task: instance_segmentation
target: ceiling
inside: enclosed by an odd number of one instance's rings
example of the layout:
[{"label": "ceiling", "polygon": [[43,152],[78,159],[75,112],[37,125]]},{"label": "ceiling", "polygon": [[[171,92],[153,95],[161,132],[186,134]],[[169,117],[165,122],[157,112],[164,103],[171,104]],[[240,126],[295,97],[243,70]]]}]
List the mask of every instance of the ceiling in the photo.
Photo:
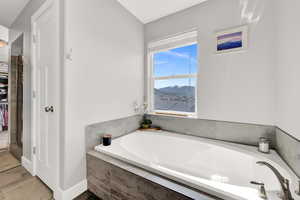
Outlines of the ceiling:
[{"label": "ceiling", "polygon": [[188,8],[200,3],[201,3],[207,0],[117,0],[126,8],[141,21],[144,23],[147,23],[156,20],[160,18]]},{"label": "ceiling", "polygon": [[5,27],[10,27],[11,25],[22,10],[30,0],[0,0],[0,25],[7,26]]},{"label": "ceiling", "polygon": [[[156,20],[160,18],[188,8],[203,2],[207,0],[117,0],[126,8],[142,22],[147,23]],[[0,0],[0,25],[7,26],[5,27],[10,27],[13,22],[23,9],[30,0]]]}]

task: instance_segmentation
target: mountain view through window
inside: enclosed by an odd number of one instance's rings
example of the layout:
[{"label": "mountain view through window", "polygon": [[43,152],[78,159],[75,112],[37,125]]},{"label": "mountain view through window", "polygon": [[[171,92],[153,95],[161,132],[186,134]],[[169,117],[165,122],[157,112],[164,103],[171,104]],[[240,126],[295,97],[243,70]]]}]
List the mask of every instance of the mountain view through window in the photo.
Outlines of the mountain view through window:
[{"label": "mountain view through window", "polygon": [[197,44],[192,44],[194,45],[190,45],[169,50],[155,53],[153,58],[154,66],[153,72],[154,74],[154,109],[157,110],[168,111],[187,112],[191,113],[196,112],[196,107],[195,105],[196,101],[195,90],[196,86],[197,62],[197,53],[198,51]]}]

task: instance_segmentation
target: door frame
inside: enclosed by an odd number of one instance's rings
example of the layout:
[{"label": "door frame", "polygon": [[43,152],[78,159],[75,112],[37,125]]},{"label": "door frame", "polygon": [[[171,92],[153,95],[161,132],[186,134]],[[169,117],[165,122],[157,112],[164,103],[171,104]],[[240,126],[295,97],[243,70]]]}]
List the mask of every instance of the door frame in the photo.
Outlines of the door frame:
[{"label": "door frame", "polygon": [[[38,85],[37,83],[38,77],[36,62],[36,57],[35,53],[36,49],[35,38],[35,30],[36,32],[35,22],[49,7],[54,6],[55,18],[56,22],[55,25],[56,27],[57,49],[53,50],[57,53],[57,58],[56,62],[58,66],[59,70],[57,75],[59,83],[57,84],[61,85],[62,81],[61,80],[61,76],[59,72],[61,69],[61,56],[60,35],[60,5],[59,0],[46,0],[42,5],[31,17],[31,67],[31,106],[31,128],[32,132],[31,139],[31,144],[32,166],[32,175],[35,176],[37,175],[37,157],[35,153],[35,150],[37,142],[37,126],[38,124],[36,120],[37,116],[37,113],[39,105],[37,101],[36,95],[37,95],[36,91]],[[53,189],[54,195],[55,196],[61,192],[60,185],[60,180],[59,176],[60,172],[60,148],[61,150],[60,143],[60,135],[61,125],[60,120],[61,114],[60,110],[61,106],[61,87],[59,87],[56,95],[59,100],[55,110],[58,113],[57,116],[59,119],[57,120],[58,124],[57,143],[58,152],[57,150],[55,172],[56,172],[55,185]]]}]

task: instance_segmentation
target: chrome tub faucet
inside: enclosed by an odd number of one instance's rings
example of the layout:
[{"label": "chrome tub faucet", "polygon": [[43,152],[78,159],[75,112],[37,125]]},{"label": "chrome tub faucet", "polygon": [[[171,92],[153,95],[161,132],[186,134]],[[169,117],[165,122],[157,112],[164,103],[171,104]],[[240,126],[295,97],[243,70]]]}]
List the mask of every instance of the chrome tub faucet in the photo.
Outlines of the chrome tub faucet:
[{"label": "chrome tub faucet", "polygon": [[281,199],[284,200],[294,200],[294,198],[292,196],[289,185],[289,180],[283,177],[277,169],[270,164],[266,162],[262,161],[258,161],[257,164],[263,166],[265,166],[272,170],[275,175],[277,178],[281,186],[282,192],[283,193]]}]

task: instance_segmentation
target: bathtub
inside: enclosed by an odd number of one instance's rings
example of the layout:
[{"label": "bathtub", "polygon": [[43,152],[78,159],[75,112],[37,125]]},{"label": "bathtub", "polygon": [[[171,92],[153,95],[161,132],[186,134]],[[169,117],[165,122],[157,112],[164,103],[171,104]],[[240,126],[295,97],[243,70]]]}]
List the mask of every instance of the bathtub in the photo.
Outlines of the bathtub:
[{"label": "bathtub", "polygon": [[250,184],[250,181],[259,181],[264,182],[270,200],[275,200],[279,199],[277,193],[280,189],[279,183],[271,170],[265,167],[256,164],[257,161],[264,161],[268,162],[278,169],[282,175],[291,181],[291,190],[296,200],[300,199],[294,192],[297,185],[297,177],[274,151],[269,154],[263,154],[258,152],[256,147],[236,144],[173,133],[165,131],[136,131],[113,140],[112,145],[107,147],[100,145],[95,147],[95,150],[109,156],[133,165],[192,188],[223,199],[231,199],[236,200],[240,199],[253,200],[260,200],[258,192],[258,187]]}]

